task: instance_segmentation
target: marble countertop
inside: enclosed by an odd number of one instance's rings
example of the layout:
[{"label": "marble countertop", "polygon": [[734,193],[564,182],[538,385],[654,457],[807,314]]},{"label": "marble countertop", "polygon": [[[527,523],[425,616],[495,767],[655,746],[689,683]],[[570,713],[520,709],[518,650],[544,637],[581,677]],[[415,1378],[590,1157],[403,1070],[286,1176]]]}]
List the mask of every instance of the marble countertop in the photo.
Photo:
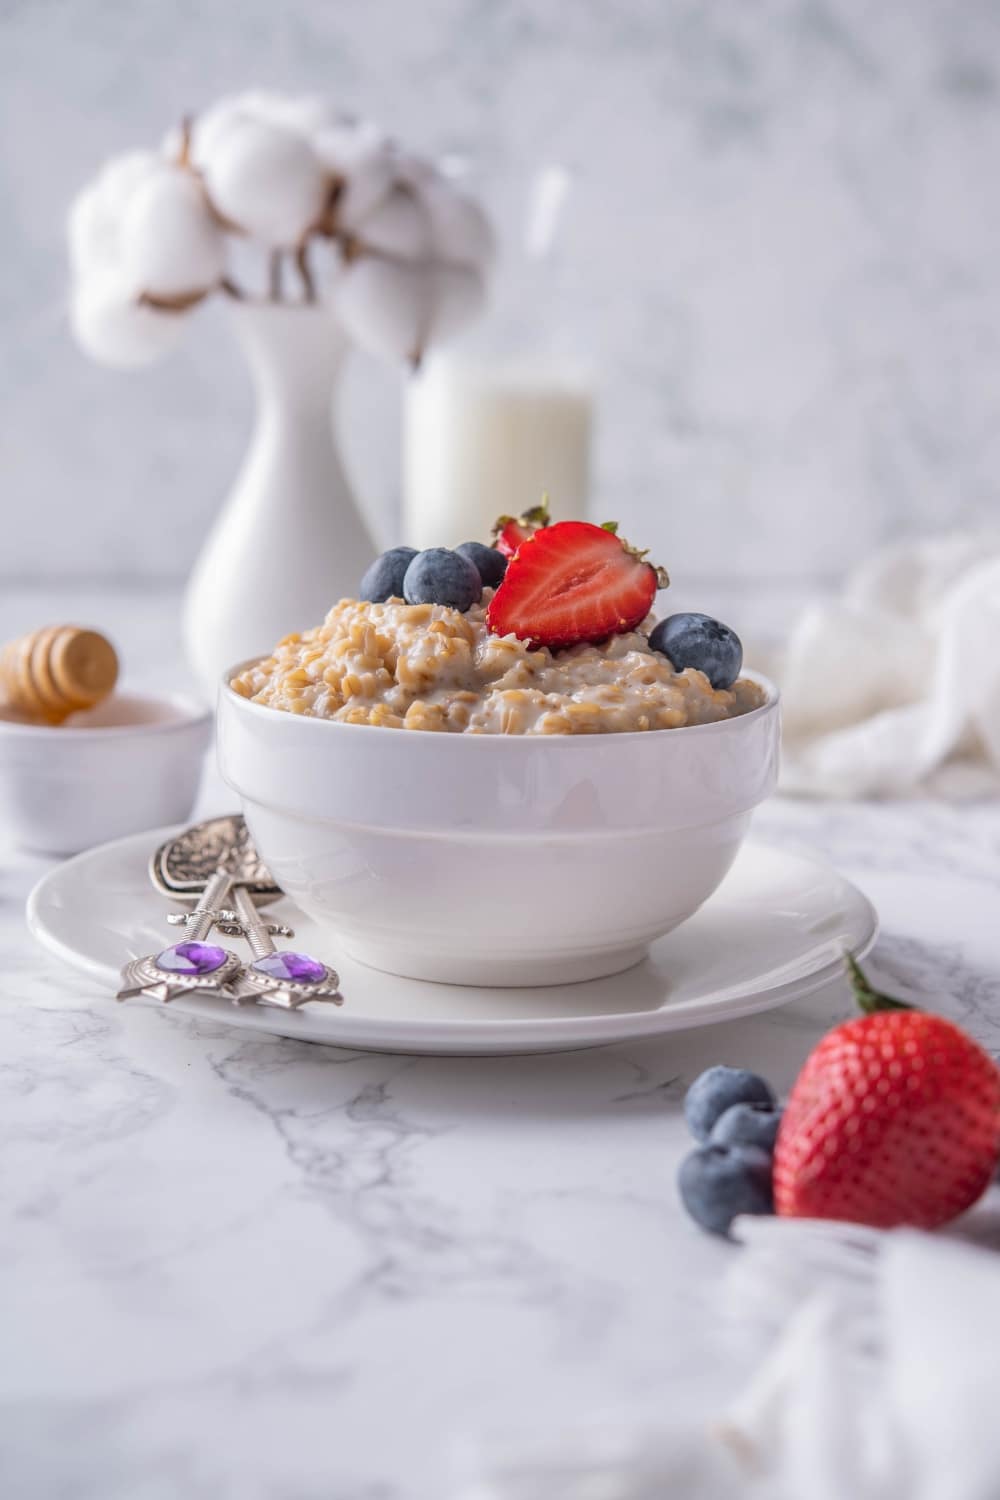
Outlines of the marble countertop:
[{"label": "marble countertop", "polygon": [[[0,862],[0,1137],[2,1141],[0,1455],[5,1494],[54,1500],[421,1500],[453,1494],[454,1454],[463,1441],[496,1435],[513,1444],[585,1430],[609,1412],[630,1423],[711,1418],[747,1373],[717,1314],[719,1282],[735,1249],[697,1233],[679,1210],[672,1178],[687,1144],[679,1113],[684,1084],[712,1060],[743,1061],[785,1089],[820,1032],[850,1009],[842,983],[775,1013],[662,1040],[561,1056],[477,1060],[365,1055],[258,1036],[158,1010],[129,1008],[36,950],[23,927],[23,900],[48,863],[4,848]],[[1000,1049],[1000,944],[995,911],[1000,874],[1000,804],[806,804],[776,799],[757,816],[755,837],[831,860],[874,900],[883,924],[872,971],[885,984],[913,988]],[[133,679],[177,680],[173,595],[7,595],[0,605],[3,637],[53,614],[102,624],[127,644]],[[229,805],[209,778],[203,808]]]}]

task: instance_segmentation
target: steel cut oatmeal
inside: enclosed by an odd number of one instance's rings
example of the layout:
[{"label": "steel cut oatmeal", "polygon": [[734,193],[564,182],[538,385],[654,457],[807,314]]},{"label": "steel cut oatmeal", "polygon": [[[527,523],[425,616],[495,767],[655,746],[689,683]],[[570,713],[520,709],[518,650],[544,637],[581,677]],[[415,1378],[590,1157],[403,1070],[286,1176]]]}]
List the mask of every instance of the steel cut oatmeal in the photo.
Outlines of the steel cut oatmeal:
[{"label": "steel cut oatmeal", "polygon": [[731,688],[715,690],[700,670],[678,671],[638,630],[611,636],[599,644],[580,644],[557,650],[533,648],[515,636],[490,634],[485,615],[493,591],[486,589],[481,602],[464,613],[440,604],[371,603],[345,599],[334,606],[321,626],[284,638],[273,654],[239,674],[231,684],[236,693],[268,707],[329,720],[417,730],[520,735],[606,733],[676,728],[730,719],[762,706],[765,694],[756,683],[740,677]]}]

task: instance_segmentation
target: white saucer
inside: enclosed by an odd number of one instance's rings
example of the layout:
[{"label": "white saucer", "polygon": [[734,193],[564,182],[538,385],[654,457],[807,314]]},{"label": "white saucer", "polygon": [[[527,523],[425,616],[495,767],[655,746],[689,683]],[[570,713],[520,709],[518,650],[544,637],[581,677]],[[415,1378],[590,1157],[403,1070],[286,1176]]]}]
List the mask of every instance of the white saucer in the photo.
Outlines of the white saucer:
[{"label": "white saucer", "polygon": [[[340,954],[335,933],[322,929],[285,900],[269,910],[296,930],[295,948],[315,955],[340,970],[344,1008],[316,1005],[291,1013],[272,1008],[236,1007],[222,999],[178,998],[171,1003],[174,1010],[263,1032],[349,1048],[408,1053],[505,1054],[571,1050],[706,1025],[773,1008],[818,989],[840,972],[845,949],[860,957],[874,942],[878,919],[867,898],[829,867],[751,843],[744,847],[720,889],[696,915],[652,947],[650,957],[622,975],[563,986],[525,989],[452,986],[395,977],[363,966]],[[147,863],[151,852],[176,830],[162,829],[99,846],[57,867],[40,881],[28,900],[27,921],[34,936],[58,957],[108,987],[110,1004],[123,963],[177,940],[177,932],[166,925],[167,905],[148,882]]]}]

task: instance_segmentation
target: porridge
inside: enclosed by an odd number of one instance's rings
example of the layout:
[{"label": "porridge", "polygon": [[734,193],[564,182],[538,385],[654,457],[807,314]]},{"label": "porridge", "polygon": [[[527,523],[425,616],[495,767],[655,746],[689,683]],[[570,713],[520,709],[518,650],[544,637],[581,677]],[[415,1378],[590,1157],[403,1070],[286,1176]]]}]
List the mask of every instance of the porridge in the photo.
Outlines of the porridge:
[{"label": "porridge", "polygon": [[676,728],[734,718],[762,705],[765,695],[755,682],[739,677],[729,687],[713,688],[705,673],[691,666],[679,671],[639,628],[609,635],[606,639],[554,648],[491,631],[487,615],[495,591],[486,588],[479,601],[463,611],[440,603],[406,603],[395,597],[380,602],[344,600],[334,606],[322,625],[284,639],[271,656],[236,676],[231,685],[238,694],[275,709],[341,722],[430,731],[523,735],[604,733]]}]

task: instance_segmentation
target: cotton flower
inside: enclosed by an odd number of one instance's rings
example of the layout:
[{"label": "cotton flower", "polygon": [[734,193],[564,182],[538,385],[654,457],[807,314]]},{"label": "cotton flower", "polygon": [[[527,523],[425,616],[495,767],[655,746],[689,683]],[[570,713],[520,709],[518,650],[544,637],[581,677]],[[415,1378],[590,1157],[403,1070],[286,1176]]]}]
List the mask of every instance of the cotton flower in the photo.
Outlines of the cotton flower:
[{"label": "cotton flower", "polygon": [[151,363],[172,349],[183,333],[184,316],[178,312],[158,310],[139,301],[124,288],[117,276],[104,274],[84,280],[73,291],[70,307],[70,320],[75,337],[85,352],[100,363],[123,368],[135,368]]},{"label": "cotton flower", "polygon": [[336,191],[336,222],[347,230],[360,223],[392,188],[398,177],[398,156],[385,134],[370,122],[342,120],[319,130],[313,138],[314,149],[333,181]]},{"label": "cotton flower", "polygon": [[422,197],[430,219],[432,241],[436,252],[446,258],[474,265],[484,272],[491,264],[495,254],[494,236],[487,217],[476,201],[439,176],[429,181],[423,188]]},{"label": "cotton flower", "polygon": [[248,112],[245,106],[236,105],[208,116],[193,131],[190,159],[200,171],[211,202],[227,224],[270,247],[292,249],[300,245],[321,218],[330,190],[328,176],[308,140],[285,125]]},{"label": "cotton flower", "polygon": [[485,275],[493,255],[493,241],[487,222],[476,204],[452,185],[432,165],[386,147],[380,154],[392,180],[381,196],[359,213],[353,203],[336,202],[336,223],[345,238],[346,267],[333,292],[333,307],[351,335],[364,347],[383,356],[419,363],[427,348],[452,336],[481,309],[485,294]]},{"label": "cotton flower", "polygon": [[423,197],[407,184],[399,183],[391,186],[366,214],[356,219],[350,231],[351,241],[356,241],[366,250],[410,261],[418,261],[431,258],[434,252],[431,217]]},{"label": "cotton flower", "polygon": [[261,91],[241,95],[246,112],[265,121],[275,123],[309,141],[325,130],[336,127],[342,118],[330,101],[319,96],[293,96]]},{"label": "cotton flower", "polygon": [[219,283],[225,272],[226,254],[223,234],[209,207],[201,184],[190,173],[163,166],[134,190],[127,203],[120,227],[120,253],[124,274],[132,286],[147,297],[166,301],[199,297]]},{"label": "cotton flower", "polygon": [[111,159],[103,168],[94,181],[79,193],[70,206],[68,226],[71,267],[76,278],[104,269],[118,260],[121,219],[132,193],[160,168],[160,160],[154,152],[135,150]]},{"label": "cotton flower", "polygon": [[258,287],[270,286],[270,301],[280,301],[289,287],[296,302],[322,299],[353,340],[386,357],[418,362],[429,345],[448,337],[481,308],[493,251],[491,228],[478,205],[428,161],[404,151],[371,122],[347,118],[320,97],[298,97],[257,90],[224,98],[166,137],[159,152],[133,152],[114,159],[76,199],[69,215],[70,257],[73,271],[72,322],[85,350],[109,363],[136,364],[155,358],[179,338],[184,313],[216,289],[253,298],[254,288],[237,287],[227,266],[227,239],[239,235],[242,259],[253,273],[252,247],[267,252]]},{"label": "cotton flower", "polygon": [[482,308],[485,295],[483,279],[474,268],[421,262],[411,264],[390,262],[371,255],[356,260],[339,281],[334,296],[334,309],[346,331],[362,347],[386,359],[419,363],[427,347],[450,337]]},{"label": "cotton flower", "polygon": [[69,220],[70,255],[74,278],[71,306],[71,323],[81,346],[95,358],[109,364],[131,366],[150,362],[178,342],[181,330],[179,312],[199,301],[219,284],[225,272],[225,240],[196,177],[152,152],[132,152],[111,161],[72,204]]}]

